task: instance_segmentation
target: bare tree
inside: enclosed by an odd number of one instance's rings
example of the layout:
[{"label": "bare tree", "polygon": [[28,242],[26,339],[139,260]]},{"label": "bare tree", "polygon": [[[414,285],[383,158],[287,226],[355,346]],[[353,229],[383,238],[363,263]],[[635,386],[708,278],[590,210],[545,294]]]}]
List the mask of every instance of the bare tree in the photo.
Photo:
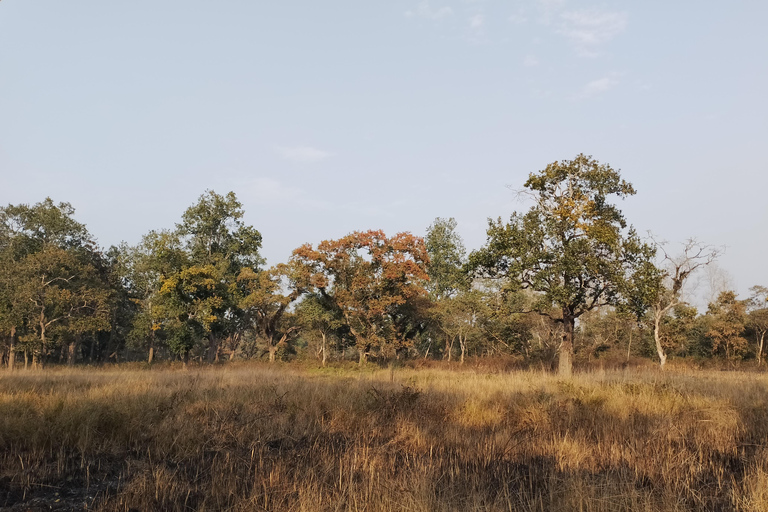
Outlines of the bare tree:
[{"label": "bare tree", "polygon": [[672,257],[665,247],[665,242],[656,242],[657,247],[663,254],[661,265],[663,269],[663,279],[652,303],[652,307],[654,318],[654,338],[660,365],[663,369],[666,362],[667,356],[662,343],[662,338],[660,330],[662,321],[676,306],[685,303],[682,294],[685,283],[696,270],[711,264],[723,251],[719,248],[704,244],[692,238],[684,242],[682,253]]}]

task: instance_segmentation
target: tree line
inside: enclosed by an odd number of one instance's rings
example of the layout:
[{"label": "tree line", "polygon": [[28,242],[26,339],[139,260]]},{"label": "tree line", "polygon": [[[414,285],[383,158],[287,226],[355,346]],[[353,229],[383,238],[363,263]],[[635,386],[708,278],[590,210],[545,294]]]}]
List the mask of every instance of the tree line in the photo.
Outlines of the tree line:
[{"label": "tree line", "polygon": [[636,192],[617,170],[582,154],[530,174],[521,193],[529,197],[533,206],[506,219],[489,219],[486,244],[468,254],[453,219],[437,218],[422,238],[406,232],[390,236],[379,230],[355,232],[341,238],[297,247],[288,261],[267,267],[262,255],[262,234],[243,222],[244,210],[232,191],[224,196],[208,190],[184,212],[174,228],[148,232],[136,246],[98,247],[70,204],[45,200],[34,205],[18,204],[0,208],[0,354],[6,368],[116,361],[170,359],[216,362],[224,359],[316,357],[324,366],[329,359],[454,359],[462,363],[468,357],[506,357],[524,364],[556,368],[561,375],[569,375],[575,362],[648,356],[664,366],[668,357],[722,358],[727,361],[750,359],[762,364],[768,321],[768,287],[754,286],[750,298],[740,300],[733,291],[723,291],[702,314],[686,301],[685,286],[692,276],[717,258],[720,250],[689,239],[676,252],[650,237],[640,237],[614,202]]}]

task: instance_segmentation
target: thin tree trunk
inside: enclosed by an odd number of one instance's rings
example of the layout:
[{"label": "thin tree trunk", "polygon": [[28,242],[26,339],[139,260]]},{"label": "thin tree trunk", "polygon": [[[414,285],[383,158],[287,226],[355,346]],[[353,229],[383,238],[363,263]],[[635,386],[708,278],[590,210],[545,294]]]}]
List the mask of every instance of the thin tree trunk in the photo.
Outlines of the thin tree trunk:
[{"label": "thin tree trunk", "polygon": [[67,365],[69,366],[73,366],[75,362],[75,356],[77,348],[76,343],[75,341],[71,341],[68,345],[67,350]]},{"label": "thin tree trunk", "polygon": [[660,310],[654,312],[654,337],[657,353],[659,357],[660,367],[663,369],[665,365],[667,357],[665,353],[661,343],[660,332],[660,323],[664,313]]},{"label": "thin tree trunk", "polygon": [[633,330],[634,329],[630,328],[629,337],[628,347],[627,352],[627,362],[629,362],[630,361],[631,351],[632,338]]},{"label": "thin tree trunk", "polygon": [[[41,310],[39,322],[40,327],[41,331],[40,333],[41,343],[41,350],[45,350],[46,340],[45,333],[46,335],[46,327],[45,323],[44,310]],[[39,363],[38,350],[33,350],[33,358],[32,365],[34,370],[37,370]]]},{"label": "thin tree trunk", "polygon": [[367,353],[365,349],[359,349],[359,363],[358,361],[359,366],[362,366],[366,361],[367,357]]},{"label": "thin tree trunk", "polygon": [[268,350],[269,356],[269,362],[273,364],[276,360],[277,345],[273,345],[271,343]]},{"label": "thin tree trunk", "polygon": [[568,310],[564,308],[563,313],[563,322],[564,330],[562,343],[559,350],[558,367],[558,375],[562,377],[568,378],[572,375],[573,365],[573,343],[575,323],[575,318]]},{"label": "thin tree trunk", "polygon": [[762,364],[762,356],[764,344],[765,332],[763,332],[760,337],[758,348],[757,359],[758,365]]},{"label": "thin tree trunk", "polygon": [[464,364],[466,348],[466,338],[459,335],[460,351],[461,349],[460,360],[460,364]]},{"label": "thin tree trunk", "polygon": [[15,368],[15,354],[16,350],[15,346],[16,326],[11,327],[10,336],[10,342],[8,358],[8,367],[11,372],[13,372]]},{"label": "thin tree trunk", "polygon": [[325,332],[321,332],[322,340],[322,367],[326,367],[327,353],[327,343],[326,336]]},{"label": "thin tree trunk", "polygon": [[212,331],[208,336],[209,342],[207,357],[209,363],[215,362],[217,358],[218,348],[218,340]]},{"label": "thin tree trunk", "polygon": [[24,352],[24,369],[25,371],[28,370],[29,360],[29,354],[27,349],[25,349]]}]

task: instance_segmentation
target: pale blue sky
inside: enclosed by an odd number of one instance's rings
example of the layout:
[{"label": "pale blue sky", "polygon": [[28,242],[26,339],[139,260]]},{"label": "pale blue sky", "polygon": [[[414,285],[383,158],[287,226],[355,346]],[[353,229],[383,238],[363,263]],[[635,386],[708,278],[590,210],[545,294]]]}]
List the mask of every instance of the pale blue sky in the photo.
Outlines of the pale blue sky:
[{"label": "pale blue sky", "polygon": [[583,152],[620,169],[639,193],[622,204],[629,222],[673,242],[694,237],[728,249],[720,263],[743,296],[753,284],[768,285],[768,199],[768,30],[768,1],[598,1],[556,0],[222,1],[174,0],[102,1],[4,0],[0,3],[0,204],[68,200],[102,245],[137,242],[148,230],[171,227],[204,190],[235,191],[245,207],[248,222],[261,231],[269,264],[286,260],[294,246],[378,227],[390,233],[407,230],[421,235],[436,216],[455,217],[469,250],[482,245],[487,217],[505,216],[528,205],[517,203],[507,186],[520,187],[530,172]]}]

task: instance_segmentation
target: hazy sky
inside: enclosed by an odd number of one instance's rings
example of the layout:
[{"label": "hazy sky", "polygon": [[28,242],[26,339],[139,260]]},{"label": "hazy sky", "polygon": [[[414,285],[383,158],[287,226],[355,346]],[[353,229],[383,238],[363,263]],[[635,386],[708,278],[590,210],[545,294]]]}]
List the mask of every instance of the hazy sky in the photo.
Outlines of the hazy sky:
[{"label": "hazy sky", "polygon": [[295,246],[366,229],[422,234],[435,217],[455,217],[469,250],[483,245],[488,217],[504,216],[529,205],[518,203],[510,188],[520,188],[529,173],[582,152],[620,169],[639,193],[621,204],[630,223],[675,243],[691,237],[728,248],[720,263],[743,296],[753,284],[768,285],[768,29],[768,3],[763,0],[595,1],[560,0],[208,1],[3,0],[0,4],[0,204],[35,203],[47,197],[71,203],[100,244],[135,243],[150,229],[170,228],[205,189],[235,192],[244,205],[247,221],[261,231],[269,264],[286,260]]}]

